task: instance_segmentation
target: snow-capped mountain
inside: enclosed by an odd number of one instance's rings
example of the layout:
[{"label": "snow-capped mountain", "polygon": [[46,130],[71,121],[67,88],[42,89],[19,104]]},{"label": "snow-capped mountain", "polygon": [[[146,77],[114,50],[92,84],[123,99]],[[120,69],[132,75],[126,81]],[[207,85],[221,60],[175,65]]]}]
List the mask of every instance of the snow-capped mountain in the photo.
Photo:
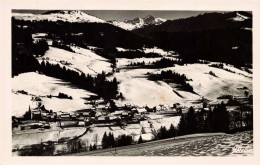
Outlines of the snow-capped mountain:
[{"label": "snow-capped mountain", "polygon": [[150,15],[144,18],[135,18],[131,20],[126,20],[122,22],[119,22],[114,20],[112,21],[107,21],[110,23],[114,25],[124,29],[127,30],[132,30],[136,29],[141,28],[147,25],[159,25],[167,21],[166,19],[158,18],[153,17],[153,16]]},{"label": "snow-capped mountain", "polygon": [[22,13],[13,13],[13,16],[15,19],[28,21],[38,21],[47,20],[53,22],[59,21],[70,22],[92,22],[103,23],[107,22],[103,20],[85,13],[80,11],[74,10],[72,11],[51,11],[41,14]]}]

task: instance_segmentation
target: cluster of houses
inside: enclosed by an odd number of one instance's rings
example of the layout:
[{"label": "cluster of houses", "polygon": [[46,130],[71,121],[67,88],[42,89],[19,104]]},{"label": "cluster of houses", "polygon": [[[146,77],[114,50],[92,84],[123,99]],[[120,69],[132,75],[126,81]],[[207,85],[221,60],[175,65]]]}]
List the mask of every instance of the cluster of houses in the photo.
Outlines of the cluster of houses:
[{"label": "cluster of houses", "polygon": [[[143,107],[138,107],[130,103],[123,106],[117,105],[116,110],[111,111],[111,107],[110,103],[101,98],[92,100],[86,102],[86,109],[77,110],[74,112],[69,113],[60,111],[54,112],[51,110],[46,110],[44,106],[41,102],[40,98],[35,97],[33,101],[37,102],[37,106],[34,108],[29,107],[29,109],[22,119],[23,123],[25,121],[33,123],[38,122],[56,122],[60,125],[57,126],[64,127],[87,126],[87,125],[100,126],[126,125],[132,123],[138,123],[147,119],[147,113],[154,113],[166,115],[180,115],[189,111],[189,107],[185,107],[178,103],[173,104],[172,106],[160,105],[151,108],[147,106]],[[207,111],[213,108],[220,103],[213,103],[206,99],[202,98],[194,102],[194,106],[193,107],[195,111],[200,111],[205,112],[205,116],[206,118]],[[232,97],[237,101],[245,104],[249,104],[248,98],[236,97]],[[230,106],[226,106],[228,111],[236,111],[240,106],[228,105]],[[14,118],[13,118],[13,126],[18,124]],[[40,128],[48,128],[48,126],[42,126],[41,124]],[[39,128],[34,125],[33,128]]]},{"label": "cluster of houses", "polygon": [[[89,125],[100,126],[125,125],[132,123],[140,123],[140,121],[146,120],[146,114],[152,112],[164,113],[171,114],[175,114],[182,111],[181,110],[180,104],[174,104],[173,107],[167,107],[163,105],[160,105],[156,107],[151,108],[147,107],[138,107],[134,105],[130,104],[126,104],[123,106],[118,105],[116,110],[111,111],[110,103],[101,98],[92,100],[86,102],[86,109],[77,110],[69,113],[60,111],[54,112],[50,110],[45,109],[44,105],[41,104],[41,99],[34,96],[33,101],[37,103],[34,109],[29,106],[29,108],[25,115],[18,121],[22,121],[24,123],[36,123],[43,122],[47,123],[52,122],[57,122],[59,127],[64,127],[85,126]],[[13,125],[17,125],[17,118],[13,118]],[[26,124],[30,126],[32,124]],[[37,126],[32,128],[38,128]]]}]

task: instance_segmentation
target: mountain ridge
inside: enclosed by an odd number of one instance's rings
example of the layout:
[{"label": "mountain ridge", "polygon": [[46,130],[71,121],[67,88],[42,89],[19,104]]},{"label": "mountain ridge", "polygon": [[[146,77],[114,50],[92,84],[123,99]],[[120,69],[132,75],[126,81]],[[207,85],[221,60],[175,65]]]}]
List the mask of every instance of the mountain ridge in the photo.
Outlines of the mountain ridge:
[{"label": "mountain ridge", "polygon": [[160,18],[156,18],[151,15],[149,15],[143,18],[139,18],[139,17],[132,19],[127,19],[123,21],[122,22],[113,20],[114,21],[107,21],[110,23],[114,25],[115,26],[117,26],[126,30],[133,30],[147,26],[152,25],[159,25],[167,21],[166,19]]},{"label": "mountain ridge", "polygon": [[77,10],[64,11],[62,10],[54,10],[52,11],[48,11],[42,14],[38,14],[22,13],[13,13],[13,16],[15,19],[29,21],[41,21],[45,20],[53,22],[61,21],[75,23],[73,22],[96,23],[106,23],[106,21],[101,19],[94,16],[92,16],[84,12]]}]

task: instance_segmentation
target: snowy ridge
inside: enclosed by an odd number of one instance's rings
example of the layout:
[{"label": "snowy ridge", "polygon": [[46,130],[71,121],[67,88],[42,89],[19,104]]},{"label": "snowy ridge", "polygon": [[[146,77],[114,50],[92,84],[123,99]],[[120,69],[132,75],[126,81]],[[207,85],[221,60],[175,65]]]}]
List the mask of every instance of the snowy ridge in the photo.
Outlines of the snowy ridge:
[{"label": "snowy ridge", "polygon": [[74,10],[76,11],[62,11],[50,13],[44,14],[38,14],[20,13],[13,13],[13,16],[15,19],[29,21],[41,21],[45,20],[53,22],[59,21],[70,22],[87,22],[94,23],[94,22],[99,23],[103,23],[107,22],[103,20],[96,17],[92,16],[80,11]]},{"label": "snowy ridge", "polygon": [[117,21],[113,20],[114,21],[109,21],[109,23],[114,24],[112,25],[117,26],[126,30],[132,30],[136,29],[141,28],[147,25],[159,25],[167,21],[166,19],[160,18],[153,18],[155,17],[148,15],[150,16],[148,16],[144,18],[135,18],[132,20],[126,20],[122,22]]},{"label": "snowy ridge", "polygon": [[230,18],[231,20],[236,21],[244,21],[250,18],[248,17],[243,15],[237,12],[236,15],[236,17]]}]

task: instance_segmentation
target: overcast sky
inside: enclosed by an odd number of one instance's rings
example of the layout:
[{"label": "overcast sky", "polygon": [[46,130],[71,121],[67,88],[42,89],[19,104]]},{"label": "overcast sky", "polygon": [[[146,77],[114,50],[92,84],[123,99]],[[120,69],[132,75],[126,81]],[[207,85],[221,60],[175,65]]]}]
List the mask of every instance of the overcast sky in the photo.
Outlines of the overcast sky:
[{"label": "overcast sky", "polygon": [[[166,19],[172,20],[180,18],[185,18],[198,15],[202,13],[209,12],[216,12],[214,11],[164,11],[144,10],[84,10],[84,12],[91,15],[108,21],[109,20],[113,20],[122,21],[126,19],[131,19],[139,17],[142,18],[148,16],[146,15],[151,15],[155,17],[158,17]],[[13,10],[13,12],[24,13],[33,13],[40,14],[45,12],[48,10]]]}]

